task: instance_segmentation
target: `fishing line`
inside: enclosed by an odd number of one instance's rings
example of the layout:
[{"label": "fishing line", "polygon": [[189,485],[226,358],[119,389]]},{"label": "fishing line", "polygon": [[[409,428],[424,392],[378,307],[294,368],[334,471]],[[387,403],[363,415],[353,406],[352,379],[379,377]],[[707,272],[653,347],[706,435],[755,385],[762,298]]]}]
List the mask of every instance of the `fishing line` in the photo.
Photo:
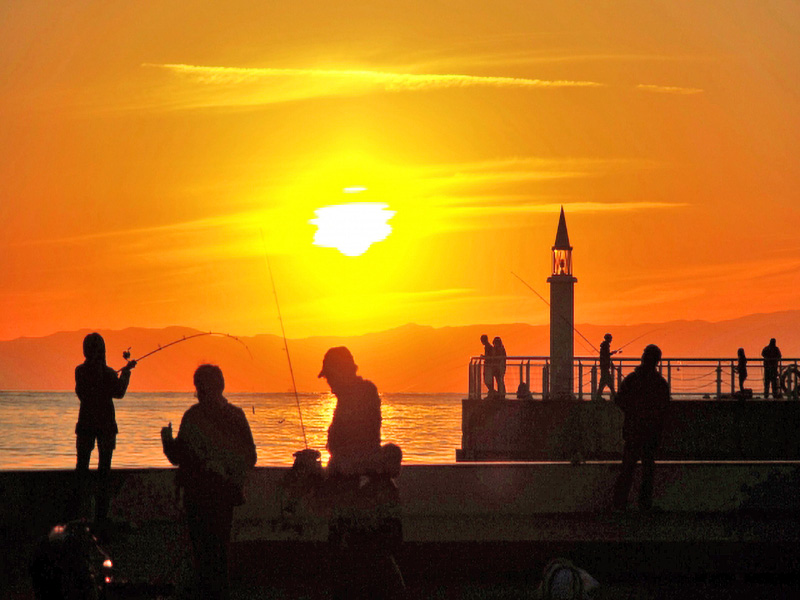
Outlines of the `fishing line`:
[{"label": "fishing line", "polygon": [[[562,318],[566,322],[571,325],[572,329],[584,340],[588,343],[591,348],[596,352],[594,353],[599,353],[599,350],[579,331],[575,325],[570,322],[563,314],[558,313],[558,316]],[[521,277],[512,271],[510,272],[535,294],[549,307],[551,307],[550,303]]]},{"label": "fishing line", "polygon": [[264,251],[264,256],[268,269],[277,311],[278,318],[280,325],[287,359],[294,392],[305,448],[308,451],[308,446],[301,408],[291,360],[289,350],[279,303],[271,265],[267,251],[263,231],[263,229],[260,229],[262,244]]},{"label": "fishing line", "polygon": [[[252,354],[248,346],[241,340],[237,337],[227,333],[217,332],[201,332],[178,339],[162,346],[160,345],[155,349],[135,359],[137,363],[167,348],[192,339],[205,336],[220,336],[232,339],[244,346],[252,361],[253,357]],[[130,349],[123,352],[123,356],[126,360],[130,360]],[[118,373],[123,370],[119,368],[116,372]]]},{"label": "fishing line", "polygon": [[662,329],[663,328],[658,328],[644,333],[631,340],[617,349],[616,352],[621,352],[622,348],[623,349],[634,342],[644,337]]}]

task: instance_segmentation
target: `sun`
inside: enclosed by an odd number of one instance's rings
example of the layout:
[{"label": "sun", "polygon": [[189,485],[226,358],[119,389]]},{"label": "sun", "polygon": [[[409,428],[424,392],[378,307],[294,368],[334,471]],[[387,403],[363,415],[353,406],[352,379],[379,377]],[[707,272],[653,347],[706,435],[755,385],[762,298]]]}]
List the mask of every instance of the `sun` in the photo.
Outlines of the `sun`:
[{"label": "sun", "polygon": [[318,246],[335,248],[348,257],[358,256],[366,252],[373,243],[386,239],[393,229],[387,222],[395,215],[395,211],[388,210],[388,205],[383,203],[359,202],[325,206],[315,210],[316,218],[308,221],[318,227],[313,243]]}]

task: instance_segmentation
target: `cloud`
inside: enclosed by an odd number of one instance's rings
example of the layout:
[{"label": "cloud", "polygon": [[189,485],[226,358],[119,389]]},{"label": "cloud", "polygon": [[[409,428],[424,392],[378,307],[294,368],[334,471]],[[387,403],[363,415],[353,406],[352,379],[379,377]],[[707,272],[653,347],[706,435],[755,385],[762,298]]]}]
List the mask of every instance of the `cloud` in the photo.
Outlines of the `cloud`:
[{"label": "cloud", "polygon": [[702,93],[705,91],[699,88],[692,88],[673,86],[665,86],[646,84],[638,84],[636,87],[641,90],[649,92],[684,95],[692,95]]},{"label": "cloud", "polygon": [[388,91],[413,90],[472,87],[556,88],[569,87],[600,87],[605,84],[593,81],[571,80],[549,80],[509,77],[478,76],[458,74],[421,74],[397,73],[369,70],[294,69],[288,68],[251,68],[178,64],[163,64],[143,63],[144,67],[158,68],[191,78],[197,82],[210,85],[234,85],[262,82],[278,78],[297,78],[334,81],[338,83],[353,83],[379,86]]},{"label": "cloud", "polygon": [[558,214],[562,206],[568,214],[581,213],[624,212],[635,212],[645,210],[668,209],[682,208],[690,205],[685,203],[651,202],[573,202],[571,203],[549,203],[535,204],[515,203],[511,204],[507,203],[492,205],[484,205],[472,207],[460,207],[461,209],[471,211],[471,214],[500,214],[517,213],[530,214],[537,213]]}]

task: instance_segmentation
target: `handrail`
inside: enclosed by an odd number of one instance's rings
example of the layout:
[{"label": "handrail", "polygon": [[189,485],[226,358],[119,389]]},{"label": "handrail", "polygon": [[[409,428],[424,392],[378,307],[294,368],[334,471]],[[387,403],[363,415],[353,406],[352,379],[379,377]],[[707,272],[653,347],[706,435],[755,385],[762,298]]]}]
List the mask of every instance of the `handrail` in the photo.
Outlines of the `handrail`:
[{"label": "handrail", "polygon": [[[764,380],[764,359],[760,357],[748,359],[748,371],[747,386],[741,393],[739,389],[738,356],[722,357],[663,357],[658,368],[671,386],[673,398],[698,398],[719,400],[748,397],[767,397]],[[524,383],[530,393],[527,398],[548,398],[551,390],[551,362],[549,356],[509,355],[505,357],[506,368],[502,378],[507,398],[515,398],[519,387],[521,397],[525,396],[523,387],[518,385]],[[573,360],[573,386],[572,393],[576,399],[595,398],[599,387],[599,355],[586,356],[575,356]],[[793,399],[800,399],[800,358],[784,357],[779,360],[779,395],[784,392]],[[491,357],[476,355],[469,359],[469,399],[480,399],[489,391],[486,379],[487,365],[491,366]],[[624,357],[613,355],[611,361],[615,389],[619,388],[623,378],[642,362],[639,356]]]}]

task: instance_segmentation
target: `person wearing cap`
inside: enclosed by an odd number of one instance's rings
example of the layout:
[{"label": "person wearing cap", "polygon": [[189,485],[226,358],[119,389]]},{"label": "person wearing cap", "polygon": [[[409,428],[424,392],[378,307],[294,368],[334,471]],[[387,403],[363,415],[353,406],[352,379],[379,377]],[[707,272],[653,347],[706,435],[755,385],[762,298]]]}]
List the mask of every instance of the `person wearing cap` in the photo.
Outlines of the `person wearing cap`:
[{"label": "person wearing cap", "polygon": [[84,339],[83,346],[84,362],[75,368],[75,391],[80,403],[78,420],[75,426],[77,459],[76,470],[81,477],[85,479],[89,470],[91,455],[96,443],[98,450],[98,474],[100,485],[96,503],[96,520],[101,521],[106,520],[110,500],[108,487],[112,458],[118,431],[113,400],[123,398],[128,388],[132,369],[136,366],[136,360],[129,360],[118,376],[116,371],[106,364],[106,349],[103,337],[98,332],[88,334]]},{"label": "person wearing cap", "polygon": [[619,351],[610,351],[610,345],[612,338],[612,334],[608,333],[604,335],[604,340],[600,345],[599,359],[600,373],[600,378],[595,399],[598,400],[602,399],[602,394],[605,387],[608,386],[610,393],[610,398],[614,400],[615,390],[613,376],[611,370],[611,356]]},{"label": "person wearing cap", "polygon": [[358,368],[349,350],[343,346],[330,348],[326,353],[318,377],[325,378],[338,400],[328,432],[327,448],[330,455],[328,470],[329,475],[357,476],[379,469],[381,445],[381,402],[376,386],[370,381],[364,379],[356,374]]},{"label": "person wearing cap", "polygon": [[624,445],[621,470],[615,485],[613,503],[614,509],[621,510],[626,507],[637,460],[642,460],[642,479],[637,503],[642,510],[651,510],[652,504],[655,454],[670,400],[670,390],[669,385],[657,369],[662,355],[660,347],[650,344],[644,350],[640,365],[624,379],[614,401],[624,412],[623,435]]},{"label": "person wearing cap", "polygon": [[402,540],[402,528],[399,516],[399,495],[394,479],[399,475],[403,452],[394,444],[381,445],[381,401],[375,384],[357,375],[357,366],[349,349],[342,346],[329,349],[325,355],[319,377],[324,377],[338,400],[329,429],[327,447],[330,457],[327,467],[332,502],[328,538],[334,574],[330,595],[335,599],[405,598],[405,584],[393,554]]}]

